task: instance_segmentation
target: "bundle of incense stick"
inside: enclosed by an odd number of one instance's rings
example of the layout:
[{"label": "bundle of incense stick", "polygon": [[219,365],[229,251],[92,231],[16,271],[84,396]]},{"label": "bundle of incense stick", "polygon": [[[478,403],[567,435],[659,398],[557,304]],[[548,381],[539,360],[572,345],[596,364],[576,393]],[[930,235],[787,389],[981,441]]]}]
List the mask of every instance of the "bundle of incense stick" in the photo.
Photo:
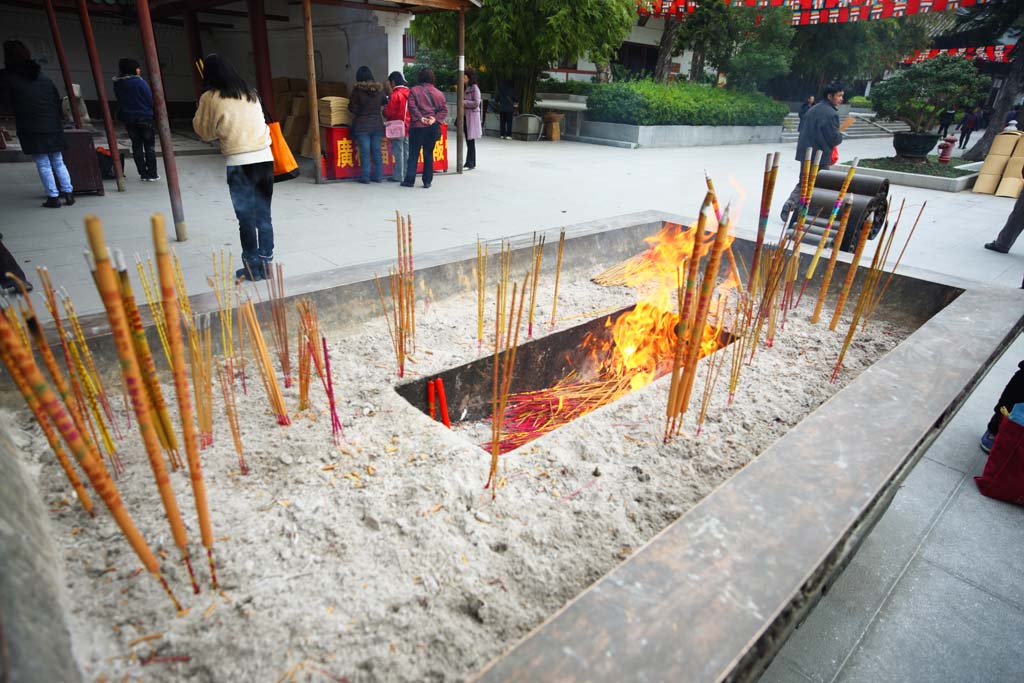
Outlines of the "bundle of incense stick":
[{"label": "bundle of incense stick", "polygon": [[[715,218],[718,223],[722,223],[722,214],[713,182],[705,170],[706,186],[711,197]],[[727,246],[725,253],[729,263],[731,276],[738,286],[742,286],[741,275],[736,262],[731,246]]]},{"label": "bundle of incense stick", "polygon": [[217,304],[221,336],[221,348],[227,376],[234,384],[234,358],[233,299],[235,287],[233,272],[233,255],[225,254],[222,248],[218,257],[218,252],[212,252],[212,257],[214,273],[212,277],[208,277],[207,281],[213,290]]},{"label": "bundle of incense stick", "polygon": [[324,370],[322,377],[325,392],[328,397],[331,417],[332,435],[335,445],[338,445],[344,436],[342,425],[337,413],[335,397],[327,341],[325,336],[320,338],[323,352]]},{"label": "bundle of incense stick", "polygon": [[[717,384],[724,363],[725,353],[712,353],[707,361],[707,374],[701,400],[700,409],[698,414],[696,436],[700,435],[714,389]],[[725,319],[726,301],[725,296],[719,294],[716,317],[717,323],[715,331],[715,338],[720,340],[724,325]]]},{"label": "bundle of incense stick", "polygon": [[[753,297],[748,294],[740,292],[736,299],[736,306],[734,314],[732,334],[733,338],[730,372],[728,407],[732,405],[738,386],[746,351],[750,343],[750,335],[754,314]],[[752,272],[750,277],[751,281],[762,281],[761,273]],[[759,262],[759,271],[763,270],[763,262]],[[755,284],[753,291],[756,291],[759,284]]]},{"label": "bundle of incense stick", "polygon": [[751,276],[748,282],[748,290],[751,296],[756,295],[757,289],[754,273],[759,272],[760,260],[764,242],[779,165],[780,152],[766,154],[765,170],[763,178],[758,227],[754,252],[752,257],[750,270]]},{"label": "bundle of incense stick", "polygon": [[233,444],[238,459],[241,475],[248,475],[248,468],[244,455],[238,418],[238,413],[234,382],[229,377],[226,362],[223,366],[218,365],[217,370],[225,407],[225,411],[231,431]]},{"label": "bundle of incense stick", "polygon": [[180,549],[195,591],[200,591],[189,558],[185,529],[173,490],[160,453],[160,444],[157,437],[154,417],[133,345],[132,333],[123,306],[123,300],[118,287],[117,276],[112,265],[100,222],[97,217],[86,217],[86,231],[95,260],[96,283],[107,314],[123,374],[130,389],[130,396],[138,425],[175,543]]},{"label": "bundle of incense stick", "polygon": [[57,304],[57,299],[48,270],[44,267],[38,267],[37,272],[44,291],[44,299],[47,309],[53,320],[59,336],[68,374],[71,379],[73,392],[80,406],[88,406],[89,410],[86,416],[91,428],[98,430],[98,434],[94,431],[92,435],[95,441],[101,441],[116,477],[123,471],[124,467],[119,457],[107,424],[109,412],[105,416],[101,409],[100,396],[73,339],[68,338]]},{"label": "bundle of incense stick", "polygon": [[122,436],[96,365],[95,360],[88,345],[76,311],[67,290],[62,287],[60,294],[63,306],[73,333],[73,340],[69,340],[76,346],[84,360],[86,369],[101,406],[110,424],[114,429],[118,441]]},{"label": "bundle of incense stick", "polygon": [[384,297],[383,289],[378,276],[375,273],[375,281],[383,314],[387,327],[396,361],[399,378],[404,377],[406,350],[406,340],[401,322],[401,311],[395,296],[394,275],[393,273],[388,277],[391,288],[392,307],[390,311]]},{"label": "bundle of incense stick", "polygon": [[406,352],[415,352],[415,277],[414,270],[412,228],[411,216],[407,216],[404,220],[397,210],[396,213],[397,241],[397,267],[394,272],[395,277],[396,297],[401,303],[405,330]]},{"label": "bundle of incense stick", "polygon": [[836,203],[833,207],[826,226],[819,241],[818,247],[806,272],[799,296],[794,307],[798,307],[806,289],[813,276],[822,253],[846,196],[850,184],[854,176],[859,160],[855,158],[852,162],[839,192]]},{"label": "bundle of incense stick", "polygon": [[560,276],[563,258],[565,242],[565,230],[563,227],[560,231],[556,265],[555,281],[551,317],[550,326],[553,330],[556,320],[556,314],[558,299],[558,295],[560,280]]},{"label": "bundle of incense stick", "polygon": [[789,255],[788,249],[791,244],[798,249],[797,236],[796,231],[789,231],[788,227],[784,227],[778,245],[769,250],[771,255],[767,267],[763,268],[763,278],[757,311],[754,317],[748,364],[752,362],[757,350],[764,327],[767,323],[770,330],[769,339],[773,341],[776,310],[776,298],[782,283]]},{"label": "bundle of incense stick", "polygon": [[[131,430],[131,417],[132,411],[127,382],[123,372],[121,373],[122,395],[124,403],[124,412],[126,420],[127,428]],[[94,283],[99,287],[96,270],[96,265],[91,251],[85,250],[83,253],[87,266],[90,270]]]},{"label": "bundle of incense stick", "polygon": [[309,408],[309,386],[312,370],[314,366],[319,377],[324,380],[324,366],[321,351],[319,326],[315,303],[307,297],[298,301],[296,305],[299,314],[298,345],[300,404],[299,410],[305,410]]},{"label": "bundle of incense stick", "polygon": [[530,301],[528,311],[528,338],[532,338],[533,334],[533,323],[537,288],[540,273],[544,246],[546,238],[544,235],[540,235],[539,240],[535,232],[533,242],[531,256],[532,275],[531,282]]},{"label": "bundle of incense stick", "polygon": [[[526,290],[529,285],[530,276],[528,272],[520,290],[517,282],[512,285],[511,304],[508,310],[508,323],[502,335],[503,320],[501,315],[496,315],[495,348],[493,359],[492,425],[491,460],[488,478],[484,488],[490,487],[494,500],[498,486],[497,473],[502,437],[502,428],[504,415],[508,401],[515,364],[524,301],[526,297]],[[500,312],[501,301],[506,297],[502,289],[503,285],[499,285],[497,308]],[[497,341],[503,336],[505,340],[504,349]],[[518,310],[516,305],[517,297],[518,290]]]},{"label": "bundle of incense stick", "polygon": [[[924,210],[927,205],[927,200],[922,205],[918,215],[914,222],[895,263],[889,273],[884,285],[876,296],[869,303],[864,315],[863,327],[865,328],[880,303],[894,276],[902,260],[911,239],[915,232]],[[900,219],[897,218],[897,225]]]},{"label": "bundle of incense stick", "polygon": [[852,199],[848,197],[844,200],[838,228],[833,243],[828,264],[820,286],[817,301],[810,322],[815,325],[819,320],[833,275],[852,209]]},{"label": "bundle of incense stick", "polygon": [[[83,433],[76,428],[65,407],[57,397],[40,371],[16,330],[11,327],[6,315],[0,315],[0,344],[5,359],[24,381],[24,386],[29,387],[38,405],[43,408],[51,424],[55,426],[115,521],[143,565],[160,583],[172,601],[176,610],[181,612],[181,606],[160,571],[158,560],[138,530],[128,513],[94,446],[90,447],[83,438]],[[118,296],[114,293],[111,298],[115,302]]]},{"label": "bundle of incense stick", "polygon": [[251,298],[242,304],[242,311],[246,326],[246,331],[252,345],[257,367],[259,371],[266,395],[279,424],[283,426],[289,425],[290,421],[271,358],[268,352],[257,315]]},{"label": "bundle of incense stick", "polygon": [[[697,362],[700,357],[701,345],[711,306],[712,295],[717,285],[717,279],[722,256],[728,242],[730,225],[729,210],[727,206],[722,220],[718,225],[714,243],[706,264],[699,295],[695,305],[693,325],[689,327],[686,337],[686,351],[678,386],[674,392],[670,386],[670,397],[675,398],[675,404],[670,407],[670,418],[667,422],[666,439],[677,433],[682,425],[682,419],[687,410],[696,375]],[[702,234],[699,223],[696,237]],[[683,343],[681,335],[677,343]],[[673,377],[677,376],[674,368]],[[707,214],[705,209],[702,216]]]},{"label": "bundle of incense stick", "polygon": [[487,273],[487,269],[489,254],[489,245],[482,243],[478,236],[477,245],[477,264],[475,273],[477,285],[477,334],[478,348],[482,347],[484,335],[484,327]]},{"label": "bundle of incense stick", "polygon": [[153,424],[161,446],[168,455],[173,471],[185,466],[178,452],[179,447],[157,374],[155,365],[134,296],[123,253],[118,249],[114,249],[114,261],[119,279],[123,310],[126,316],[137,362],[154,416]]},{"label": "bundle of incense stick", "polygon": [[276,264],[266,282],[268,297],[267,304],[270,310],[272,338],[282,371],[285,388],[290,388],[292,383],[290,359],[288,344],[287,319],[287,307],[285,301],[283,270],[282,264]]},{"label": "bundle of incense stick", "polygon": [[151,217],[151,227],[161,295],[161,303],[166,315],[167,337],[171,352],[173,375],[186,452],[186,456],[203,546],[207,551],[212,586],[215,590],[218,585],[213,554],[214,538],[201,466],[188,384],[183,336],[179,322],[179,310],[174,279],[175,275],[169,252],[164,217],[158,214]]},{"label": "bundle of incense stick", "polygon": [[837,327],[858,270],[859,265],[865,246],[873,227],[874,214],[868,213],[861,228],[856,247],[837,301],[829,327],[829,331],[834,331]]},{"label": "bundle of incense stick", "polygon": [[498,320],[496,327],[498,331],[498,337],[496,337],[495,342],[500,345],[505,334],[506,328],[504,322],[508,302],[509,288],[509,280],[511,265],[511,255],[512,249],[510,240],[503,240],[501,247],[499,275],[499,283],[501,286],[498,290],[497,302]]},{"label": "bundle of incense stick", "polygon": [[171,367],[171,353],[166,332],[166,325],[164,312],[156,294],[157,288],[157,280],[153,274],[152,263],[150,259],[146,259],[145,266],[139,253],[135,253],[136,268],[148,307],[164,351],[168,366]]},{"label": "bundle of incense stick", "polygon": [[[795,284],[798,274],[799,268],[800,246],[808,226],[808,214],[820,166],[820,162],[822,154],[821,150],[815,150],[805,177],[802,177],[801,194],[797,217],[795,246],[788,263],[785,278],[785,287],[782,301],[783,327],[785,323],[785,317],[793,302]],[[811,156],[811,149],[807,148],[807,156]]]}]

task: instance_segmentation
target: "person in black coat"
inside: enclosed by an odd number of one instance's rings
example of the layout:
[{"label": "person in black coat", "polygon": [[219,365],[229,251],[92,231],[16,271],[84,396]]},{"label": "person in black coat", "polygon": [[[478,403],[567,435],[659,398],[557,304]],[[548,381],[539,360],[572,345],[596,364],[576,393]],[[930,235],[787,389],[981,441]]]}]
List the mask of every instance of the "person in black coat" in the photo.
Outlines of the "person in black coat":
[{"label": "person in black coat", "polygon": [[974,109],[966,112],[957,128],[961,133],[958,148],[965,149],[969,143],[971,135],[979,126],[981,115],[981,107],[975,107]]},{"label": "person in black coat", "polygon": [[938,122],[939,123],[938,134],[940,137],[944,138],[948,135],[948,131],[955,118],[956,111],[948,108],[940,114]]},{"label": "person in black coat", "polygon": [[[843,140],[837,107],[843,102],[844,88],[838,84],[831,84],[824,89],[824,98],[808,110],[802,119],[795,158],[799,162],[803,162],[808,149],[814,152],[821,151],[819,170],[824,171],[831,167],[831,157],[833,148],[837,147]],[[799,181],[793,191],[782,207],[781,215],[783,222],[788,221],[790,214],[799,205],[801,188]]]},{"label": "person in black coat", "polygon": [[798,115],[799,119],[798,131],[802,128],[804,116],[815,104],[815,99],[814,95],[810,95],[803,103],[800,108]]},{"label": "person in black coat", "polygon": [[118,118],[124,123],[132,144],[132,152],[135,164],[142,180],[149,182],[159,180],[155,150],[155,134],[153,100],[152,92],[149,85],[141,75],[141,66],[137,60],[130,58],[122,58],[119,62],[119,75],[113,78],[114,93],[118,101]]},{"label": "person in black coat", "polygon": [[0,71],[0,110],[8,111],[13,110],[17,134],[23,153],[32,156],[47,195],[44,207],[61,208],[61,195],[66,205],[74,204],[73,189],[69,173],[64,163],[62,153],[66,149],[60,96],[53,82],[41,72],[41,66],[32,59],[29,51],[23,42],[12,40],[4,43],[4,69]]},{"label": "person in black coat", "polygon": [[497,94],[494,99],[496,108],[499,113],[499,137],[502,139],[511,139],[513,126],[513,122],[516,100],[516,94],[514,86],[511,81],[506,79],[499,85]]}]

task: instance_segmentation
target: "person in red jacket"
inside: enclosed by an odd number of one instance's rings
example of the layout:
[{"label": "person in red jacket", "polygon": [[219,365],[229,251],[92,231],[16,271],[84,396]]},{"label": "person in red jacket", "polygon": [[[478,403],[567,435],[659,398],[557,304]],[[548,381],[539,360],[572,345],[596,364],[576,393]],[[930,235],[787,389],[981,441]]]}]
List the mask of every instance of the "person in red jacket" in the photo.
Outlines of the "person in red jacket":
[{"label": "person in red jacket", "polygon": [[408,105],[409,89],[401,72],[395,70],[389,76],[385,86],[388,93],[388,98],[384,110],[385,121],[404,121],[404,137],[388,137],[394,164],[392,177],[387,178],[391,182],[402,182],[406,173],[409,148],[409,120]]},{"label": "person in red jacket", "polygon": [[419,156],[422,150],[424,160],[423,177],[423,188],[430,188],[433,175],[433,152],[440,135],[440,124],[448,117],[448,109],[444,95],[434,85],[434,74],[432,69],[425,68],[420,71],[417,79],[418,84],[410,90],[408,102],[410,119],[410,146],[405,179],[400,185],[404,187],[414,187]]}]

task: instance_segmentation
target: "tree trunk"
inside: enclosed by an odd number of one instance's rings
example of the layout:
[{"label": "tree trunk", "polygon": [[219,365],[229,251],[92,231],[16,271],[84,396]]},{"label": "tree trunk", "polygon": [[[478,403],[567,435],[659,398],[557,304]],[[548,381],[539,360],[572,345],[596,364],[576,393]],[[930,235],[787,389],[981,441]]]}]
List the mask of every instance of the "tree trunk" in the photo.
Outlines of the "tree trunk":
[{"label": "tree trunk", "polygon": [[532,113],[536,96],[536,82],[540,72],[537,71],[530,74],[519,86],[520,114]]},{"label": "tree trunk", "polygon": [[607,62],[602,63],[598,63],[594,66],[596,70],[595,83],[610,83],[612,79],[611,76],[611,65]]},{"label": "tree trunk", "polygon": [[987,156],[996,135],[1002,131],[1005,119],[1018,95],[1024,87],[1024,50],[1015,50],[1010,71],[993,105],[993,110],[989,120],[989,124],[980,140],[964,154],[962,158],[969,161],[981,161]]},{"label": "tree trunk", "polygon": [[704,56],[702,52],[694,50],[691,60],[689,79],[692,81],[696,81],[699,79],[704,67]]},{"label": "tree trunk", "polygon": [[664,27],[660,40],[654,76],[655,80],[663,83],[667,82],[671,73],[672,61],[673,54],[675,50],[676,36],[680,23],[677,19],[671,16],[664,17]]}]

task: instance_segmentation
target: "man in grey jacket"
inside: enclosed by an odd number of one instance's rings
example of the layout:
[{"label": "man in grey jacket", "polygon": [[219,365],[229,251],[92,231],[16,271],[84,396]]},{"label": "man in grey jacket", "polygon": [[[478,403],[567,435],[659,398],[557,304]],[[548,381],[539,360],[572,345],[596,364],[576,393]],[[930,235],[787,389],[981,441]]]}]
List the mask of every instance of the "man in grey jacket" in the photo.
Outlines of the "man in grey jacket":
[{"label": "man in grey jacket", "polygon": [[[828,170],[831,165],[832,150],[842,142],[843,138],[837,107],[843,102],[844,89],[842,85],[834,83],[827,86],[824,91],[824,98],[808,110],[802,117],[795,159],[802,163],[809,147],[813,153],[820,149],[821,155],[819,170]],[[789,215],[799,204],[801,187],[799,182],[782,207],[781,216],[783,223],[789,219]]]}]

